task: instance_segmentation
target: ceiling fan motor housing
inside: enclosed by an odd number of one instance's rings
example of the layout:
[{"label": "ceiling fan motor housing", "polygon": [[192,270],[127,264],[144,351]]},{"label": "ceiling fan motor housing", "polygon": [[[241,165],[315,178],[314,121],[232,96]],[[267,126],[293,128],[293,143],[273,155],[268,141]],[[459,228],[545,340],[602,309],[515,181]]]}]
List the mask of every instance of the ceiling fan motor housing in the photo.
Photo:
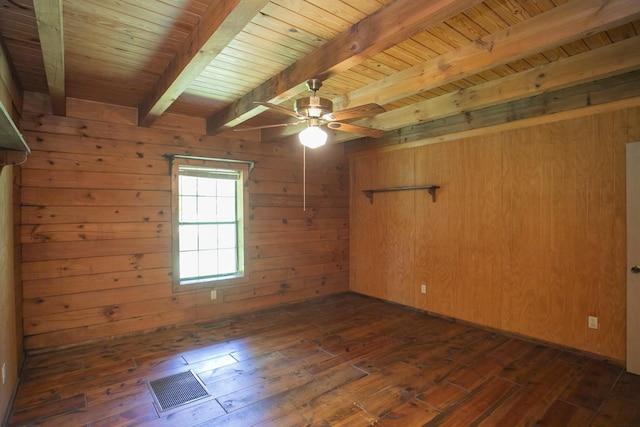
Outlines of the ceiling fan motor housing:
[{"label": "ceiling fan motor housing", "polygon": [[295,101],[294,109],[296,113],[311,118],[319,118],[325,115],[333,112],[333,102],[327,99],[314,96],[302,98]]}]

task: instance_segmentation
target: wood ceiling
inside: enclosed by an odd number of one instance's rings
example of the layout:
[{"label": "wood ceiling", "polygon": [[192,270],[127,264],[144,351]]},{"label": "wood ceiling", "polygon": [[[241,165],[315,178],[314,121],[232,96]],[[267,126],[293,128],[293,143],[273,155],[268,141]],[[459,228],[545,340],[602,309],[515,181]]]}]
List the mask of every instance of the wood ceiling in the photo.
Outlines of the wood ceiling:
[{"label": "wood ceiling", "polygon": [[[53,113],[64,116],[67,97],[138,108],[140,125],[149,126],[164,113],[206,118],[208,135],[228,128],[288,121],[286,116],[266,110],[254,101],[273,102],[291,110],[294,99],[309,95],[304,82],[320,75],[324,82],[319,94],[334,101],[334,111],[373,102],[385,107],[384,113],[354,123],[387,131],[386,141],[407,141],[410,134],[437,127],[444,121],[466,123],[473,121],[507,120],[638,96],[640,57],[640,1],[636,0],[132,0],[0,0],[0,35],[22,90],[50,94]],[[288,128],[263,129],[263,141],[282,137],[295,131]],[[361,138],[355,134],[334,131],[331,137],[335,142]]]}]

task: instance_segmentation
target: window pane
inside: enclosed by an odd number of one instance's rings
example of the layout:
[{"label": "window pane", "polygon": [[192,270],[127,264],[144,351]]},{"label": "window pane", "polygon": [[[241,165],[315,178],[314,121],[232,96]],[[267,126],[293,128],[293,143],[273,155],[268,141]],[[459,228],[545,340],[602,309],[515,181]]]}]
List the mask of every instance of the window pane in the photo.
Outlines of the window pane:
[{"label": "window pane", "polygon": [[236,220],[236,203],[235,198],[223,197],[225,198],[218,198],[218,220],[222,222],[232,222]]},{"label": "window pane", "polygon": [[220,224],[218,230],[219,234],[218,237],[218,242],[219,248],[224,249],[231,248],[235,248],[237,243],[236,236],[236,228],[235,224]]},{"label": "window pane", "polygon": [[200,272],[199,276],[213,276],[219,274],[218,268],[217,255],[218,251],[214,250],[208,250],[199,252]]},{"label": "window pane", "polygon": [[217,192],[217,179],[205,178],[198,178],[198,194],[202,196],[216,196]]},{"label": "window pane", "polygon": [[236,251],[233,249],[221,249],[218,254],[219,260],[219,274],[231,274],[237,271],[237,264]]},{"label": "window pane", "polygon": [[200,222],[215,222],[219,220],[216,212],[217,210],[217,198],[211,197],[199,197],[198,202],[198,213],[197,220]]},{"label": "window pane", "polygon": [[218,196],[229,197],[235,198],[236,190],[236,181],[234,180],[220,179],[222,180],[218,180]]},{"label": "window pane", "polygon": [[197,195],[197,178],[193,177],[185,176],[181,176],[179,180],[179,190],[181,195]]},{"label": "window pane", "polygon": [[194,251],[198,249],[198,225],[181,225],[179,228],[179,245],[180,251]]},{"label": "window pane", "polygon": [[179,212],[180,216],[179,222],[197,222],[197,198],[194,196],[185,196],[180,198]]},{"label": "window pane", "polygon": [[218,249],[218,226],[214,224],[215,225],[200,225],[199,230],[199,241],[201,250],[212,249]]},{"label": "window pane", "polygon": [[180,252],[180,274],[181,278],[192,277],[199,277],[198,264],[198,252],[194,251],[190,252]]}]

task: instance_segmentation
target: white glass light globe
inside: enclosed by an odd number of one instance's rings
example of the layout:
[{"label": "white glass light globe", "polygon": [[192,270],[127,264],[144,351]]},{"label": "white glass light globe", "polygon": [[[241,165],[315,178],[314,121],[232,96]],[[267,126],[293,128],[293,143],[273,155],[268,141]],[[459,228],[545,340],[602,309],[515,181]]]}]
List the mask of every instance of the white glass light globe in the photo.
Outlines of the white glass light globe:
[{"label": "white glass light globe", "polygon": [[325,144],[327,139],[327,135],[320,127],[316,126],[310,126],[303,130],[299,134],[299,139],[301,144],[309,148],[317,148]]}]

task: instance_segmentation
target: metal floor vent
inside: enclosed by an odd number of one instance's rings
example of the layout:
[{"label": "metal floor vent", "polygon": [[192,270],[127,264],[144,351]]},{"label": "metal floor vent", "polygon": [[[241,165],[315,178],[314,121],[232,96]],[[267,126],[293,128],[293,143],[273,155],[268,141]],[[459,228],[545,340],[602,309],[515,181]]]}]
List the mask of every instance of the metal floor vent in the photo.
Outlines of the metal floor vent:
[{"label": "metal floor vent", "polygon": [[181,373],[151,381],[148,383],[154,398],[161,411],[165,411],[194,401],[210,395],[202,383],[192,371],[187,371]]}]

